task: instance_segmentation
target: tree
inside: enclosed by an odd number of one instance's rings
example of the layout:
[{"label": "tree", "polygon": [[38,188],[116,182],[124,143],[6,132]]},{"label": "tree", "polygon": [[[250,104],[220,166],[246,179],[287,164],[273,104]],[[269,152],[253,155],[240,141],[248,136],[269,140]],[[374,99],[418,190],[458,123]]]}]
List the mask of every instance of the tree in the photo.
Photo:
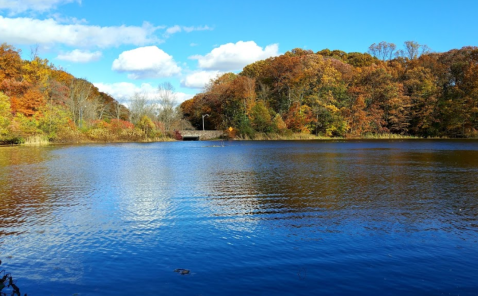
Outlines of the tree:
[{"label": "tree", "polygon": [[14,79],[19,78],[22,65],[22,60],[20,56],[21,51],[16,49],[12,46],[4,43],[0,47],[0,81],[7,79]]},{"label": "tree", "polygon": [[139,120],[138,125],[137,123],[138,128],[139,128],[144,132],[146,136],[152,137],[155,135],[153,134],[155,127],[155,125],[151,119],[147,115],[143,115]]},{"label": "tree", "polygon": [[137,125],[143,116],[147,116],[150,118],[155,118],[155,110],[156,108],[154,104],[152,104],[145,93],[135,93],[131,99],[130,104],[130,120],[133,124]]},{"label": "tree", "polygon": [[285,122],[283,120],[281,115],[280,114],[276,114],[272,121],[272,127],[274,132],[282,133],[286,131],[287,130],[287,126]]},{"label": "tree", "polygon": [[306,133],[310,133],[310,128],[309,124],[313,121],[313,115],[310,107],[306,105],[301,106],[297,103],[294,103],[290,108],[288,113],[286,114],[284,122],[285,122],[288,128],[295,132]]},{"label": "tree", "polygon": [[117,120],[123,119],[127,119],[128,116],[126,115],[128,111],[128,109],[123,105],[116,101],[112,103],[112,116]]},{"label": "tree", "polygon": [[410,131],[415,134],[423,136],[438,136],[438,131],[435,126],[438,122],[438,103],[439,89],[435,83],[435,79],[430,69],[420,66],[418,66],[411,69],[409,69],[403,77],[403,81],[405,92],[410,98]]},{"label": "tree", "polygon": [[271,123],[271,116],[269,111],[262,101],[258,101],[252,109],[251,111],[252,125],[257,131],[262,132],[266,132],[270,131]]},{"label": "tree", "polygon": [[348,54],[347,59],[347,63],[355,67],[361,67],[370,66],[375,62],[375,58],[370,55],[371,54],[365,53],[363,53],[353,52]]},{"label": "tree", "polygon": [[12,116],[10,108],[10,98],[1,92],[0,93],[0,142],[5,139],[5,138],[8,134],[8,127],[12,119]]},{"label": "tree", "polygon": [[26,91],[22,96],[14,97],[12,98],[12,102],[14,106],[12,110],[16,113],[18,112],[28,116],[32,116],[41,110],[39,109],[44,106],[46,102],[42,93],[41,93],[38,88],[29,87]]},{"label": "tree", "polygon": [[172,126],[173,122],[180,119],[180,116],[177,111],[176,106],[176,95],[174,91],[174,87],[168,82],[158,85],[158,96],[159,100],[158,113],[158,120],[163,123],[166,131],[170,131]]},{"label": "tree", "polygon": [[369,120],[367,117],[366,106],[365,101],[363,95],[359,95],[356,99],[350,110],[347,115],[349,123],[348,123],[350,130],[350,134],[355,136],[359,136],[368,132],[369,132]]},{"label": "tree", "polygon": [[384,41],[381,42],[377,44],[373,43],[369,48],[369,53],[374,56],[382,60],[382,61],[391,60],[393,57],[394,53],[396,49],[396,45],[393,43],[388,43]]},{"label": "tree", "polygon": [[82,124],[86,119],[85,115],[90,113],[85,112],[88,106],[88,100],[92,92],[92,87],[93,85],[84,79],[74,79],[70,85],[70,92],[66,104],[68,107],[74,122],[77,126],[82,127]]},{"label": "tree", "polygon": [[405,41],[404,44],[405,49],[403,50],[399,50],[396,55],[400,57],[404,57],[410,60],[418,59],[417,58],[424,54],[427,54],[431,52],[431,49],[426,45],[422,45],[417,42],[413,41]]},{"label": "tree", "polygon": [[47,91],[49,86],[49,80],[51,76],[53,66],[49,65],[48,59],[40,59],[39,57],[35,57],[32,61],[24,61],[22,67],[21,71],[23,80],[28,82],[37,87],[42,91]]}]

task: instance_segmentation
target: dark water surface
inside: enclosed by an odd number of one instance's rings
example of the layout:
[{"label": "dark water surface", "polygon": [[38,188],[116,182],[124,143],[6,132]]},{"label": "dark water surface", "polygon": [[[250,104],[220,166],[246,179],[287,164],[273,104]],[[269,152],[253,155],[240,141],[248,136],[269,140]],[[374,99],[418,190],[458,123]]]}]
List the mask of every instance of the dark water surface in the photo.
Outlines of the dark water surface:
[{"label": "dark water surface", "polygon": [[[24,293],[30,295],[378,295],[478,295],[478,141],[349,141],[345,142],[231,142],[220,148],[220,142],[186,142],[30,148],[26,147],[0,148],[0,259],[4,261],[3,268],[11,272]],[[178,268],[190,269],[189,276],[173,272]]]}]

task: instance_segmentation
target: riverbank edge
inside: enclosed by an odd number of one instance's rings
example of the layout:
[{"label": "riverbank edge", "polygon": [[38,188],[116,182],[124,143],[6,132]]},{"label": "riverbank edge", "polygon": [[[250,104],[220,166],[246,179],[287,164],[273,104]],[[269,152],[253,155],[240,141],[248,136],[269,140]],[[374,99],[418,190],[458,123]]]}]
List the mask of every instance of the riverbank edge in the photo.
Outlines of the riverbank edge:
[{"label": "riverbank edge", "polygon": [[150,139],[138,140],[96,140],[86,139],[66,141],[49,141],[27,142],[19,144],[6,144],[0,143],[0,147],[13,147],[17,146],[29,147],[39,146],[62,145],[72,145],[79,144],[77,145],[86,144],[103,144],[126,143],[143,143],[166,142],[171,142],[178,141],[172,138],[167,137],[163,138]]},{"label": "riverbank edge", "polygon": [[[219,138],[204,140],[202,141],[265,141],[336,141],[377,140],[478,140],[478,138],[458,138],[436,137],[429,137],[427,138],[414,136],[393,134],[371,135],[358,136],[336,137],[332,137],[318,136],[309,134],[297,133],[285,135],[275,134],[257,134],[252,138],[245,136],[246,137],[224,138]],[[25,146],[40,146],[59,145],[92,144],[103,144],[126,143],[144,143],[167,142],[173,142],[182,141],[169,137],[163,137],[159,138],[138,140],[113,140],[105,139],[101,140],[83,139],[64,141],[47,141],[43,140],[35,141],[30,141],[20,144],[4,144],[0,143],[0,147]]]}]

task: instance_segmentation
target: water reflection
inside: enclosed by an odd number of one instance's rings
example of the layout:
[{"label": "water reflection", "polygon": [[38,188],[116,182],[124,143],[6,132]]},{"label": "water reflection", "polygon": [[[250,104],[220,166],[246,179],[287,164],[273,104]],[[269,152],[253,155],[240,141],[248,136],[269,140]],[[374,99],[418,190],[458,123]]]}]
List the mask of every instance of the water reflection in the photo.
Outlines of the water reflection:
[{"label": "water reflection", "polygon": [[[0,229],[0,236],[4,235],[19,234],[25,231],[21,226],[31,220],[41,219],[48,214],[49,208],[41,205],[50,203],[54,190],[49,184],[46,169],[42,163],[51,157],[46,149],[35,149],[12,147],[1,147],[0,152],[0,200],[1,204],[0,211],[0,217],[2,217],[2,226]],[[28,183],[28,187],[23,185]]]},{"label": "water reflection", "polygon": [[[14,270],[29,294],[95,295],[135,294],[136,287],[124,287],[126,278],[145,288],[143,295],[191,293],[213,294],[241,293],[330,294],[390,291],[398,295],[413,291],[439,293],[446,291],[467,295],[466,287],[474,287],[476,270],[467,263],[478,260],[476,244],[478,240],[478,142],[441,142],[360,141],[356,142],[231,142],[220,148],[201,142],[102,145],[38,148],[0,148],[0,259],[12,262],[8,269]],[[192,270],[191,277],[182,277],[173,272],[178,267]],[[426,279],[435,285],[426,284],[421,280]],[[454,285],[447,278],[455,278]]]},{"label": "water reflection", "polygon": [[[435,227],[442,229],[454,228],[456,219],[476,219],[476,173],[478,173],[478,151],[410,151],[406,149],[361,149],[334,151],[306,147],[298,151],[270,149],[265,153],[257,152],[237,161],[233,159],[232,169],[226,173],[220,170],[213,174],[210,201],[215,215],[243,218],[247,216],[257,215],[247,220],[289,220],[287,224],[280,222],[280,227],[288,227],[292,231],[302,228],[343,231],[347,229],[343,225],[354,225],[354,231],[363,232],[373,228],[385,232],[400,232],[421,231]],[[218,166],[227,159],[218,159]],[[470,227],[476,226],[471,222]]]}]

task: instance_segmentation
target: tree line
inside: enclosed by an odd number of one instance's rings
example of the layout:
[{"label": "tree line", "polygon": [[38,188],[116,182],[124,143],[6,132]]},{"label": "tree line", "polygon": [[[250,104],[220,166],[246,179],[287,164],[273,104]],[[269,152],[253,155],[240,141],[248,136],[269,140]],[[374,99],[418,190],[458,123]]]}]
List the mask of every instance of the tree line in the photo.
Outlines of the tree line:
[{"label": "tree line", "polygon": [[207,129],[225,129],[232,127],[239,135],[252,138],[258,133],[305,133],[333,137],[360,137],[367,135],[397,134],[424,137],[478,137],[478,48],[470,46],[441,53],[432,52],[428,47],[413,41],[406,41],[402,50],[392,43],[382,42],[370,45],[368,53],[350,52],[326,49],[316,52],[296,48],[281,55],[247,65],[239,74],[227,73],[211,81],[203,91],[180,106],[185,116],[196,128],[201,128],[203,114],[209,114],[205,122]]},{"label": "tree line", "polygon": [[333,137],[357,137],[394,134],[424,137],[478,137],[478,48],[470,46],[441,53],[432,52],[427,46],[408,40],[400,50],[394,43],[382,42],[371,45],[367,53],[351,52],[325,49],[317,52],[296,48],[281,55],[247,65],[239,74],[227,73],[210,81],[203,91],[177,107],[174,88],[168,83],[160,84],[154,94],[135,94],[131,99],[128,108],[84,79],[77,78],[33,53],[29,60],[23,60],[18,49],[5,43],[0,46],[0,143],[20,143],[38,138],[52,142],[95,141],[148,141],[174,137],[174,131],[192,128],[202,129],[203,119],[206,129],[228,130],[230,135],[253,138],[260,134],[288,135],[296,133]]}]

